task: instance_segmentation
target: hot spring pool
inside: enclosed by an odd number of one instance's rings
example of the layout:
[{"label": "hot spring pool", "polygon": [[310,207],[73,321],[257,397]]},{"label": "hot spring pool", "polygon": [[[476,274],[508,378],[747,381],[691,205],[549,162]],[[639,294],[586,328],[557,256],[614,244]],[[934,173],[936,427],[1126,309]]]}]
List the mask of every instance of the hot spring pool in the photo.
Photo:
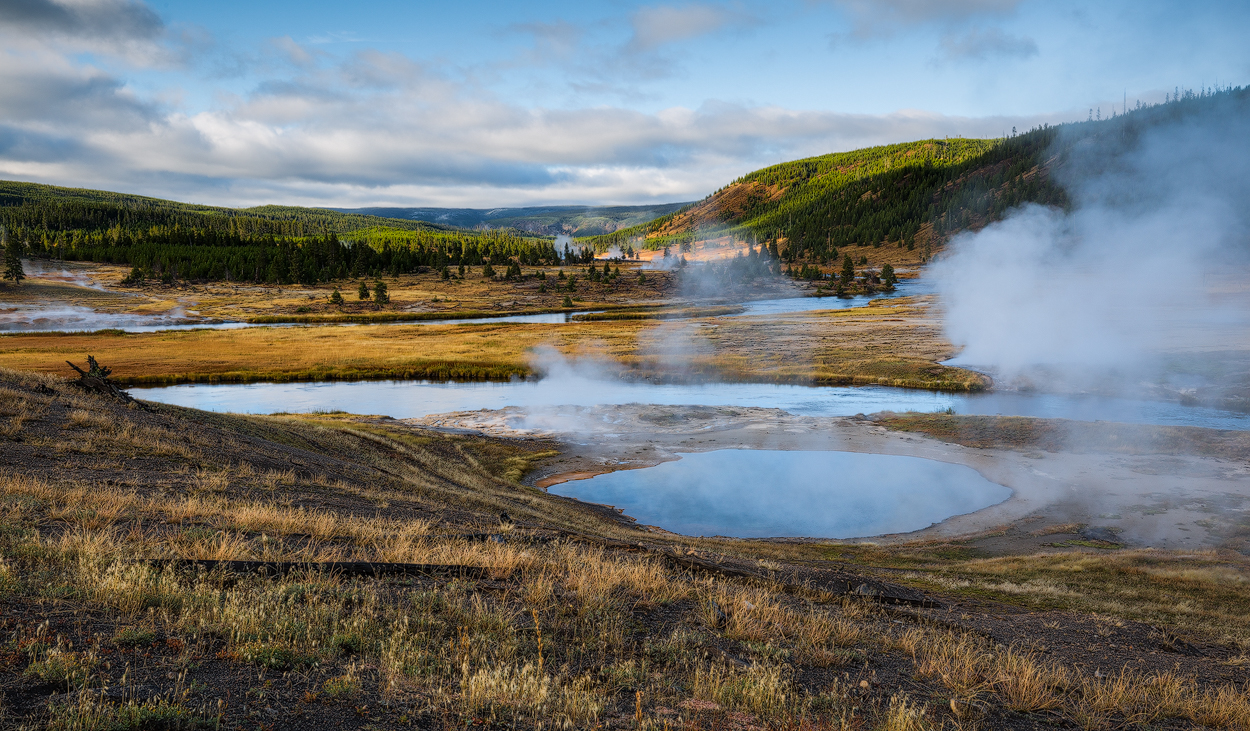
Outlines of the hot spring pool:
[{"label": "hot spring pool", "polygon": [[613,505],[641,523],[692,536],[853,538],[918,530],[955,515],[969,513],[1007,500],[1012,490],[988,480],[969,467],[914,457],[829,451],[733,450],[683,454],[681,459],[648,468],[619,471],[551,486],[549,492],[589,502]]}]

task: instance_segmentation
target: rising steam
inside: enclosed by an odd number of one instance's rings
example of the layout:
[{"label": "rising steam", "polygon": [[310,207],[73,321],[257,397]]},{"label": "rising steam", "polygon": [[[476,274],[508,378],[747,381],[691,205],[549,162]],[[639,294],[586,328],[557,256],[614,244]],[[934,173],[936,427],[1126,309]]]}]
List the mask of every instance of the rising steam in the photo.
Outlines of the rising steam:
[{"label": "rising steam", "polygon": [[1250,244],[1247,203],[1250,199],[1250,105],[1243,94],[1236,93],[1149,109],[1097,126],[1081,125],[1066,129],[1055,142],[1056,175],[1073,203],[1070,212],[1029,205],[978,232],[958,236],[930,271],[946,311],[947,335],[964,348],[957,362],[990,370],[1004,383],[1042,379],[1076,388],[1123,386],[1171,379],[1174,388],[1187,378],[1200,386],[1220,376],[1191,366],[1187,375],[1177,376],[1177,359],[1197,363],[1217,351],[1250,351],[1245,280]]}]

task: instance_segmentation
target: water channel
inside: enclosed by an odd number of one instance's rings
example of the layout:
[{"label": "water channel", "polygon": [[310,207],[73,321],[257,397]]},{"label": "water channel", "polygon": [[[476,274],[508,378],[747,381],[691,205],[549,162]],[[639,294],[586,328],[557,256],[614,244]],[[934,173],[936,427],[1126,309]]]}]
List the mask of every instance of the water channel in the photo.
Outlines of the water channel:
[{"label": "water channel", "polygon": [[516,380],[509,382],[464,382],[386,381],[182,385],[132,390],[138,398],[219,412],[258,413],[333,411],[412,418],[456,411],[518,407],[621,405],[625,404],[692,405],[775,408],[804,416],[847,416],[885,411],[911,411],[928,412],[949,409],[961,414],[993,414],[1245,430],[1250,428],[1250,414],[1170,402],[1109,397],[1009,392],[958,394],[886,387],[818,387],[745,383],[658,384],[594,378],[566,374],[538,380]]}]

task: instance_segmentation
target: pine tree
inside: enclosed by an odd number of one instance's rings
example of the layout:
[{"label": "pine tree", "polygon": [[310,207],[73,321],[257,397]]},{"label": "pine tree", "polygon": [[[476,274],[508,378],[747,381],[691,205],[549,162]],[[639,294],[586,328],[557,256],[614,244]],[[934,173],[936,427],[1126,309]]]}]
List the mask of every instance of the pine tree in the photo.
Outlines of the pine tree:
[{"label": "pine tree", "polygon": [[15,236],[13,240],[8,239],[7,232],[4,227],[0,227],[0,244],[4,249],[5,266],[3,278],[20,284],[25,275],[21,259],[22,247],[19,241]]},{"label": "pine tree", "polygon": [[854,263],[849,254],[844,256],[841,274],[841,283],[848,284],[854,279]]},{"label": "pine tree", "polygon": [[362,300],[362,301],[370,299],[370,291],[368,285],[363,281],[361,281],[358,290],[358,299]]},{"label": "pine tree", "polygon": [[344,304],[344,300],[341,293],[337,287],[335,287],[329,299],[330,303],[334,305],[340,306]]},{"label": "pine tree", "polygon": [[379,279],[375,281],[374,288],[374,303],[380,306],[389,303],[389,295],[387,290],[387,286],[383,280]]},{"label": "pine tree", "polygon": [[881,279],[884,284],[892,289],[898,280],[893,267],[888,262],[882,266],[881,275]]}]

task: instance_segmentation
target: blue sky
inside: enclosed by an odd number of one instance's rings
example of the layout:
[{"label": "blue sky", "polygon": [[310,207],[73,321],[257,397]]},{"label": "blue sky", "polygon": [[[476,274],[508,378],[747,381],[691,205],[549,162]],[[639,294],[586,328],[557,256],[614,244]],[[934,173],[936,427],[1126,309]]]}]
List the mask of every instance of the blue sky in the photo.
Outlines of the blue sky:
[{"label": "blue sky", "polygon": [[996,136],[1015,127],[1083,119],[1093,107],[1107,114],[1123,100],[1159,101],[1176,86],[1250,83],[1250,3],[1085,2],[1010,0],[797,0],[674,3],[576,2],[183,2],[160,0],[0,0],[0,177],[126,191],[218,204],[492,206],[567,203],[636,203],[698,199],[741,174],[783,160],[883,143],[949,135]]}]

